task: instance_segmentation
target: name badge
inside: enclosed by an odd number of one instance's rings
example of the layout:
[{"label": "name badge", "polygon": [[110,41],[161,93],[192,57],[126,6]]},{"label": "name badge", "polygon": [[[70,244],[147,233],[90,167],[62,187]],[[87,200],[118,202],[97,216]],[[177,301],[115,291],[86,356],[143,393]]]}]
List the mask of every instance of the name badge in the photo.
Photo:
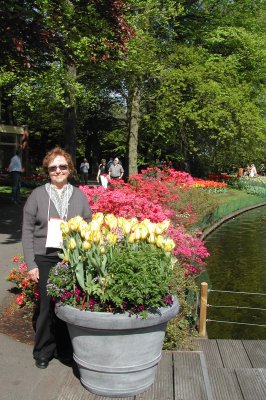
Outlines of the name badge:
[{"label": "name badge", "polygon": [[48,222],[48,226],[46,244],[46,248],[59,248],[61,247],[63,243],[62,232],[60,228],[61,223],[65,221],[63,219],[55,218],[51,218]]}]

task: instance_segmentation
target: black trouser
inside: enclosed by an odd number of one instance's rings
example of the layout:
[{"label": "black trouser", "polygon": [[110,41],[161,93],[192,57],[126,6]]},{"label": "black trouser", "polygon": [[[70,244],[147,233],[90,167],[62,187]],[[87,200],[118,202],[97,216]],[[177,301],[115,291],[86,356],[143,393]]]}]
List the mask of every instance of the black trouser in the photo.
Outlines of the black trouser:
[{"label": "black trouser", "polygon": [[12,180],[12,200],[16,202],[20,202],[20,196],[21,178],[21,173],[18,171],[13,171],[11,172]]},{"label": "black trouser", "polygon": [[50,269],[60,260],[57,256],[36,255],[35,260],[39,270],[39,275],[38,288],[40,296],[40,305],[39,312],[36,323],[35,342],[33,352],[34,359],[41,358],[49,359],[53,357],[55,350],[57,353],[58,357],[72,357],[72,347],[66,324],[66,323],[55,316],[54,309],[54,303],[51,298],[47,293],[46,287]]},{"label": "black trouser", "polygon": [[81,177],[81,179],[83,184],[87,184],[88,182],[88,172],[82,172]]}]

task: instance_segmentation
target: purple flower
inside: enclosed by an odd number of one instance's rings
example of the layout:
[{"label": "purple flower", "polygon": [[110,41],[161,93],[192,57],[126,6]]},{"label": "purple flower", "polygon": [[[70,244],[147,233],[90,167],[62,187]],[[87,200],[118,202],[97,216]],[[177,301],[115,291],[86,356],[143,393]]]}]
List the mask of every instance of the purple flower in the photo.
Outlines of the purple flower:
[{"label": "purple flower", "polygon": [[164,296],[163,300],[166,305],[172,305],[173,303],[173,299],[171,295],[168,295]]}]

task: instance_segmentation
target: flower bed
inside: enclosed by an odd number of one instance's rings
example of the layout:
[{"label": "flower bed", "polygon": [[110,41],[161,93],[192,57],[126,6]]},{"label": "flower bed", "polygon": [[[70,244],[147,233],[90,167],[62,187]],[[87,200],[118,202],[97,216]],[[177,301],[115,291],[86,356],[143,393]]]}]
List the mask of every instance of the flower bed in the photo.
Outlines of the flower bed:
[{"label": "flower bed", "polygon": [[37,289],[37,285],[31,280],[28,278],[27,273],[28,271],[27,266],[23,259],[23,256],[15,255],[13,259],[15,266],[10,272],[7,278],[7,280],[16,284],[18,289],[19,289],[19,293],[16,297],[16,304],[21,307],[26,305],[31,306],[38,303],[39,298],[39,294]]}]

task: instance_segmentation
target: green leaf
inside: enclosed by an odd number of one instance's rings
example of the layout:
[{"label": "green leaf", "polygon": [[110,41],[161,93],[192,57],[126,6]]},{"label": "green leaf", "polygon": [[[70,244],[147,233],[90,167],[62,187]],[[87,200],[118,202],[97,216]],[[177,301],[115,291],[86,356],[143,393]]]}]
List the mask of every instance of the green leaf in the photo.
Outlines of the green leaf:
[{"label": "green leaf", "polygon": [[77,279],[79,284],[83,290],[85,289],[84,274],[83,266],[83,262],[79,262],[76,266],[75,271]]}]

